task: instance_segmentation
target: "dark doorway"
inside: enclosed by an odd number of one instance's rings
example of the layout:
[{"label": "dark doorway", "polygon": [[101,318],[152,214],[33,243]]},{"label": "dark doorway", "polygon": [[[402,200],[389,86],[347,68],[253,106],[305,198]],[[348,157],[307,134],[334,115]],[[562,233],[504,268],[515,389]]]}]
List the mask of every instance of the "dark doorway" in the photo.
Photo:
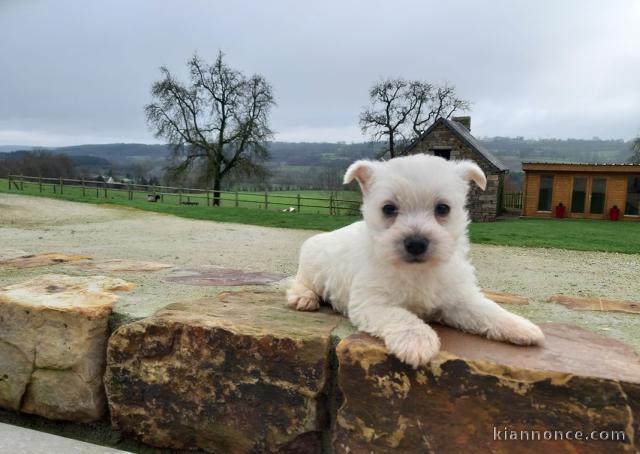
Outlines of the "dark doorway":
[{"label": "dark doorway", "polygon": [[450,148],[448,149],[432,149],[432,151],[435,157],[436,156],[441,157],[447,160],[450,160],[451,156],[451,150]]}]

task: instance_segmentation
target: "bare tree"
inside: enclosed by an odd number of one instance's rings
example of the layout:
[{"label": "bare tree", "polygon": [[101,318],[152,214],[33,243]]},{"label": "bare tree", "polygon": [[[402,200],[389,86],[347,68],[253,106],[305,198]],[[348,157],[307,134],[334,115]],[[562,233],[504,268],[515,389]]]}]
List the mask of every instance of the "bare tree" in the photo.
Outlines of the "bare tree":
[{"label": "bare tree", "polygon": [[410,87],[410,97],[415,99],[416,107],[410,116],[412,130],[413,134],[412,139],[419,137],[439,118],[449,118],[456,112],[465,112],[469,110],[471,106],[470,101],[457,97],[454,86],[447,84],[440,86],[435,86],[427,82],[419,81],[414,81]]},{"label": "bare tree", "polygon": [[385,139],[388,144],[388,152],[391,158],[396,157],[395,146],[397,141],[404,139],[402,128],[405,124],[409,115],[415,107],[408,90],[411,84],[403,79],[387,79],[375,84],[369,91],[370,105],[360,116],[360,123],[363,134],[370,136],[373,141],[378,141]]},{"label": "bare tree", "polygon": [[629,160],[630,163],[636,164],[640,164],[640,137],[636,137],[632,142],[631,148],[632,154]]},{"label": "bare tree", "polygon": [[403,79],[386,79],[375,84],[369,91],[370,106],[363,111],[360,116],[360,125],[363,133],[375,141],[385,140],[387,147],[384,154],[388,154],[392,158],[403,153],[404,146],[417,138],[432,124],[440,117],[449,118],[457,111],[467,111],[470,107],[470,102],[457,96],[454,86],[447,84],[440,86],[434,85],[425,81],[407,81]]},{"label": "bare tree", "polygon": [[187,64],[190,75],[189,84],[184,84],[173,77],[166,67],[160,67],[163,78],[152,85],[153,102],[145,107],[148,124],[155,130],[155,136],[167,141],[171,150],[169,170],[178,177],[195,170],[207,187],[214,187],[213,204],[220,205],[221,181],[232,172],[249,175],[266,173],[263,163],[270,157],[265,142],[273,135],[269,125],[270,108],[275,104],[270,84],[259,74],[248,77],[226,65],[220,52],[214,64],[210,65],[204,62],[196,55]]}]

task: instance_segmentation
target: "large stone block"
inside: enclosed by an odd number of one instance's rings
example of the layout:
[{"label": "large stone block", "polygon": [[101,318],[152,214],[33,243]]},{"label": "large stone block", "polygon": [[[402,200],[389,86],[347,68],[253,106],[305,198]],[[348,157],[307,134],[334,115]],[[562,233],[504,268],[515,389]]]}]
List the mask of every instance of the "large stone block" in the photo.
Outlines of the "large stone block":
[{"label": "large stone block", "polygon": [[640,359],[631,348],[621,343],[572,326],[548,324],[543,326],[546,336],[546,347],[519,347],[491,341],[447,328],[438,328],[444,350],[428,366],[414,370],[390,356],[380,341],[363,334],[356,334],[342,340],[336,349],[339,366],[338,382],[344,401],[338,412],[333,445],[337,453],[358,453],[423,452],[427,453],[476,452],[509,453],[545,452],[598,453],[636,452],[640,446]]},{"label": "large stone block", "polygon": [[154,446],[178,449],[201,449],[213,452],[321,452],[322,430],[327,427],[328,406],[326,394],[330,381],[331,332],[342,318],[327,312],[303,313],[284,308],[284,295],[277,292],[226,292],[215,298],[172,304],[149,318],[120,327],[109,340],[105,381],[113,425],[119,430]]},{"label": "large stone block", "polygon": [[111,291],[128,289],[132,286],[123,280],[99,276],[89,277],[78,277],[59,275],[44,275],[25,282],[0,289],[0,407],[37,414],[48,418],[86,422],[101,418],[106,408],[102,379],[108,330],[108,318],[113,304],[118,297]]}]

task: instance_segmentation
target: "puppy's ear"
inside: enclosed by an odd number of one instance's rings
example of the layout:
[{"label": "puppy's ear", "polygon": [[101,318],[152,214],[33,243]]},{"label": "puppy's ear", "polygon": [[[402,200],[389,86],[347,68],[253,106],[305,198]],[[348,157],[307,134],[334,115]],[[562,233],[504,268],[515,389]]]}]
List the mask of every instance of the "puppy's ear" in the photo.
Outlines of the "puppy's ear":
[{"label": "puppy's ear", "polygon": [[355,179],[359,184],[363,193],[366,194],[369,189],[374,170],[374,163],[371,161],[363,160],[359,160],[350,165],[344,176],[343,184],[347,184]]},{"label": "puppy's ear", "polygon": [[468,181],[473,181],[477,184],[480,189],[484,191],[486,187],[487,181],[486,177],[484,173],[479,166],[472,161],[468,160],[462,160],[457,165],[457,169],[458,173],[462,176],[462,178]]}]

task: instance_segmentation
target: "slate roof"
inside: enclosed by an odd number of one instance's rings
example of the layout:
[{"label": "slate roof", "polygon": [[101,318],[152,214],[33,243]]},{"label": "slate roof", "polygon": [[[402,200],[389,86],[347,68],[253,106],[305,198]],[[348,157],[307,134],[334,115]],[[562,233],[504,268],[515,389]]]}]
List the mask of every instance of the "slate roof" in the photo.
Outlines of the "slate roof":
[{"label": "slate roof", "polygon": [[407,151],[411,150],[427,136],[429,135],[432,130],[440,124],[443,124],[457,136],[462,141],[471,147],[476,152],[482,156],[500,171],[506,171],[509,169],[474,137],[466,127],[459,123],[445,118],[439,118],[419,137],[408,147]]},{"label": "slate roof", "polygon": [[640,167],[640,164],[626,163],[592,163],[576,162],[556,161],[558,162],[550,161],[523,161],[522,163],[523,165],[530,164],[555,165],[561,165],[584,166],[597,166],[620,167]]}]

